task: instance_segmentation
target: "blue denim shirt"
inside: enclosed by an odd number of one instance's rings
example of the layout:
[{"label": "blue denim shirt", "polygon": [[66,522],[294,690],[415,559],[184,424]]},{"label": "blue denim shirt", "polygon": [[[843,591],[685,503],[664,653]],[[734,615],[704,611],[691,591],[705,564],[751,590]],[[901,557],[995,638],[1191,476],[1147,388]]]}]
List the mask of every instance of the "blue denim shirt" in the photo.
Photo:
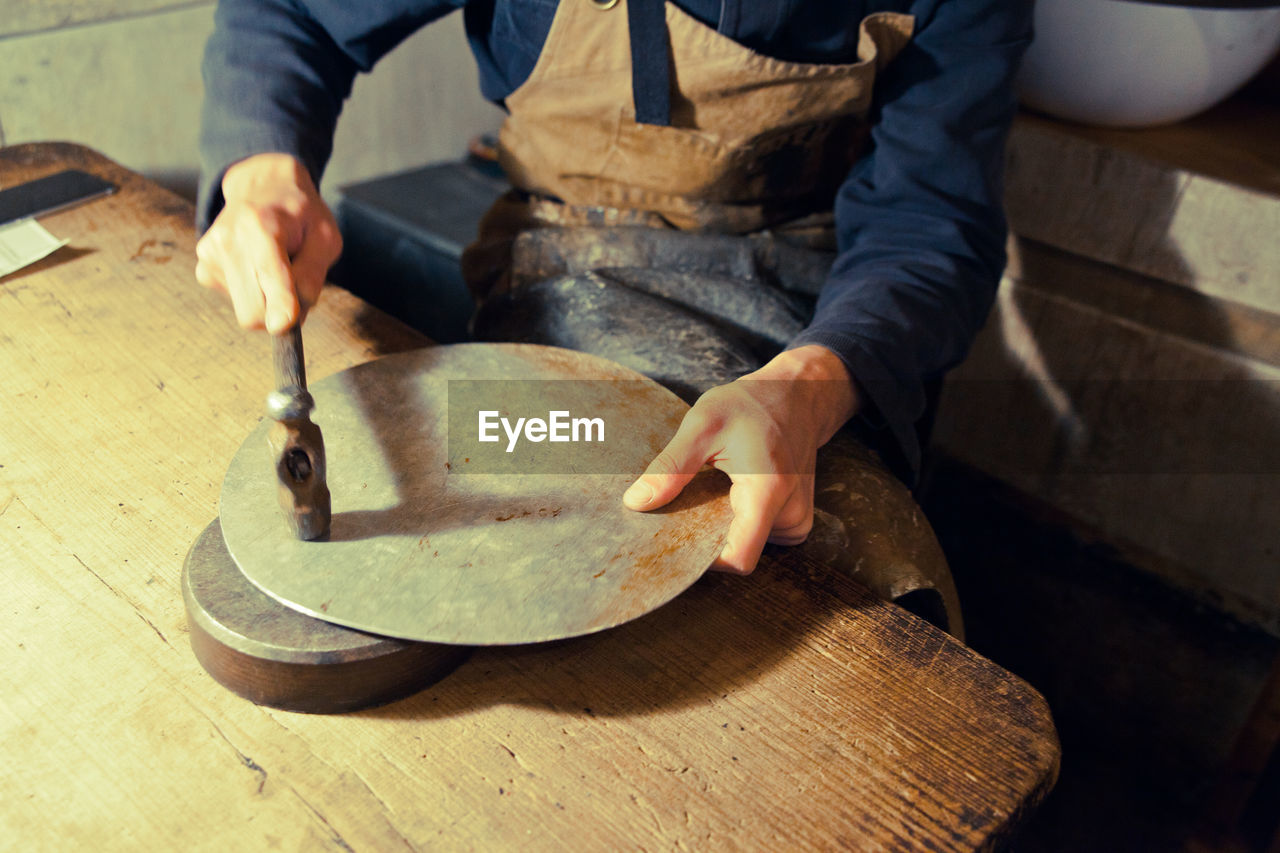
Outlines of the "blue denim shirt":
[{"label": "blue denim shirt", "polygon": [[[914,427],[925,409],[924,383],[959,362],[988,314],[1005,261],[1001,179],[1004,143],[1015,109],[1012,79],[1031,36],[1031,0],[675,0],[685,11],[753,50],[790,61],[843,62],[855,60],[859,21],[875,11],[901,11],[915,16],[916,36],[877,81],[870,151],[857,162],[835,197],[838,253],[810,325],[790,345],[821,344],[841,357],[869,401],[874,426],[889,430],[909,478],[918,466],[920,451]],[[498,103],[530,74],[550,28],[557,0],[220,0],[204,63],[206,93],[201,140],[200,228],[204,230],[221,205],[220,177],[231,163],[262,150],[294,153],[318,181],[331,152],[334,126],[354,78],[418,28],[462,6],[484,96]]]}]

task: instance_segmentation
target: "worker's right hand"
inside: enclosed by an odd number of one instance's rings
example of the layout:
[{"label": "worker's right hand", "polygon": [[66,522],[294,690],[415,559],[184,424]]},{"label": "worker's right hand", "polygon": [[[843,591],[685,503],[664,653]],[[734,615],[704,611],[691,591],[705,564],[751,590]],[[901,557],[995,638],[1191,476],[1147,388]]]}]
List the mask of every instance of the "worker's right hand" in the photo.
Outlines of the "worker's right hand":
[{"label": "worker's right hand", "polygon": [[197,246],[196,279],[203,285],[229,294],[239,325],[280,334],[299,322],[317,301],[329,269],[341,252],[342,240],[332,213],[319,195],[306,168],[295,157],[280,153],[263,153],[241,160],[229,168],[221,181],[225,205]]}]

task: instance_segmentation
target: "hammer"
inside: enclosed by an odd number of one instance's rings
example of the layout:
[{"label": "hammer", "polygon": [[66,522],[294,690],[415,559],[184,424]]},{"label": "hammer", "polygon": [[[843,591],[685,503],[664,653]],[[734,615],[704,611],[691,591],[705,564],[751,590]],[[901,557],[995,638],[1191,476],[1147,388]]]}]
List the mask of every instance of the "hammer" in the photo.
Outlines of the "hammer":
[{"label": "hammer", "polygon": [[331,514],[330,492],[327,486],[325,453],[321,429],[309,419],[315,401],[307,390],[300,321],[285,333],[272,337],[274,370],[276,389],[268,395],[266,409],[268,416],[276,421],[267,435],[278,481],[278,500],[288,526],[297,538],[308,541],[323,538],[329,533]]}]

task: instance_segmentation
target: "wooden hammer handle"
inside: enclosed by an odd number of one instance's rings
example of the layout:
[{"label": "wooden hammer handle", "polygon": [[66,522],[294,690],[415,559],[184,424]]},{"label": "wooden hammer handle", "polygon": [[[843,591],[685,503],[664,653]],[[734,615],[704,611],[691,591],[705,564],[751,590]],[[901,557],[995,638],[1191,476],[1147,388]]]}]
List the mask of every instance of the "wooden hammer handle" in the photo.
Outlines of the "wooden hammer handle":
[{"label": "wooden hammer handle", "polygon": [[273,363],[276,387],[280,391],[285,393],[296,392],[305,393],[307,389],[304,353],[301,332],[301,326],[299,322],[282,335],[272,336],[273,354]]}]

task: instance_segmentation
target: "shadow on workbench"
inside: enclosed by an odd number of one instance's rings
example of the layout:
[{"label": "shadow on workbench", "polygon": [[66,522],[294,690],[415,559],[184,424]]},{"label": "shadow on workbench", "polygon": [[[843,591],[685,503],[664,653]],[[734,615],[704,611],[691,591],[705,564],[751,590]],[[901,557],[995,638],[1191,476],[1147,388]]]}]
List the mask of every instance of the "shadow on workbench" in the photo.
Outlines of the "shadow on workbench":
[{"label": "shadow on workbench", "polygon": [[[1280,649],[1280,640],[1216,611],[1128,565],[1104,546],[1083,542],[1011,490],[958,464],[941,462],[934,471],[923,505],[951,562],[961,596],[972,647],[1027,680],[1047,697],[1064,747],[1061,774],[1054,792],[1029,824],[1016,849],[1022,852],[1236,850],[1266,849],[1266,838],[1276,830],[1277,779],[1266,782],[1242,828],[1245,846],[1188,846],[1236,737]],[[1270,777],[1280,771],[1273,757]]]},{"label": "shadow on workbench", "polygon": [[[424,720],[462,714],[493,705],[519,704],[590,716],[619,717],[701,705],[755,681],[787,658],[815,632],[828,628],[833,612],[873,605],[873,599],[859,587],[812,582],[803,570],[766,562],[749,578],[709,573],[676,599],[645,616],[609,631],[554,642],[476,650],[466,665],[436,686],[399,702],[360,713],[372,717]],[[777,600],[795,603],[796,620],[776,620]]]}]

